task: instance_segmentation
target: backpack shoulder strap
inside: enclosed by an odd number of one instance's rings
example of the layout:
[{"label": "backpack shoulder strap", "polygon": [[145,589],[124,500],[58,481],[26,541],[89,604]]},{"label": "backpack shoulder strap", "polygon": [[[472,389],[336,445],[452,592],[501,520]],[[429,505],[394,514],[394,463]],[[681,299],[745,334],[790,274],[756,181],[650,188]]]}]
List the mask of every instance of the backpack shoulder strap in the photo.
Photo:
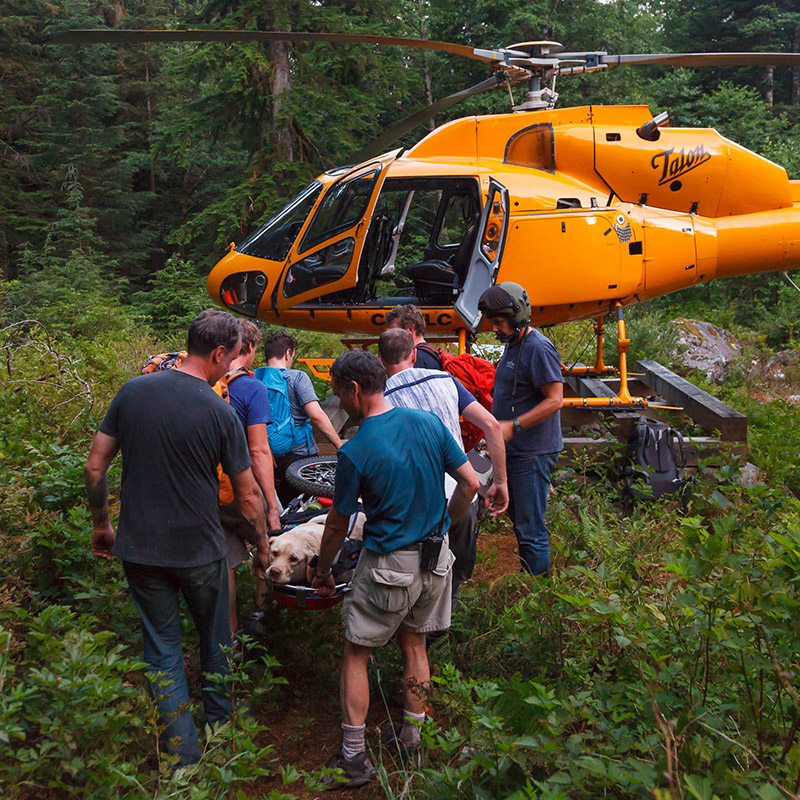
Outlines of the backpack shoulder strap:
[{"label": "backpack shoulder strap", "polygon": [[418,349],[422,349],[423,350],[435,358],[439,364],[439,368],[442,369],[443,367],[443,361],[442,352],[434,350],[431,346],[424,342],[414,346]]}]

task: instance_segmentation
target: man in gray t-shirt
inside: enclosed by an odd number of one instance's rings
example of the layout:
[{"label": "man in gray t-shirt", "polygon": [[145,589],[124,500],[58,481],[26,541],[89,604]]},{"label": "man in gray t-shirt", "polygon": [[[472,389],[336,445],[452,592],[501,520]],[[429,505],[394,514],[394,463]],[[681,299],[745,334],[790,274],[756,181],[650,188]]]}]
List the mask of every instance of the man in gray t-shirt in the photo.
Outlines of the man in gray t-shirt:
[{"label": "man in gray t-shirt", "polygon": [[[264,350],[267,366],[280,369],[285,374],[292,417],[296,426],[306,425],[310,422],[315,429],[329,440],[338,451],[342,443],[327,415],[322,409],[309,376],[300,370],[291,369],[297,347],[297,339],[284,330],[273,330],[264,338]],[[318,454],[319,450],[313,438],[309,436],[307,442],[296,444],[292,451],[276,459],[275,481],[277,494],[283,506],[299,493],[285,480],[286,469],[295,461]]]},{"label": "man in gray t-shirt", "polygon": [[[254,480],[244,431],[235,410],[211,388],[228,370],[240,347],[240,325],[229,313],[209,309],[196,317],[189,330],[187,357],[179,367],[134,378],[123,385],[111,403],[93,443],[85,469],[86,487],[93,524],[91,554],[109,560],[120,558],[141,622],[144,655],[155,701],[159,710],[162,750],[178,755],[180,766],[198,762],[201,756],[196,727],[189,706],[189,692],[183,665],[180,596],[184,597],[199,635],[201,667],[204,675],[226,675],[229,664],[222,648],[230,645],[228,577],[225,540],[219,519],[217,463],[230,478],[241,512],[257,533],[256,573],[268,566],[268,544],[260,494]],[[230,716],[232,707],[229,695],[205,676],[202,695],[208,723],[212,726]],[[108,504],[107,471],[117,452],[122,454],[121,506],[117,532],[110,523]]]}]

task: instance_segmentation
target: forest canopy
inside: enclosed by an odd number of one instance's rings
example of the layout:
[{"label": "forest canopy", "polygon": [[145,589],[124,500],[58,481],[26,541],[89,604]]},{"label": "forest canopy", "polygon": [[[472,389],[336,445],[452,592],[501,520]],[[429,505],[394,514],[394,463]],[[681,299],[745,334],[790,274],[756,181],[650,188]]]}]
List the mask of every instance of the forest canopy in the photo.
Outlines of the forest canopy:
[{"label": "forest canopy", "polygon": [[[750,2],[540,0],[530,3],[451,0],[264,2],[249,0],[71,0],[55,5],[39,0],[0,1],[0,268],[5,279],[21,278],[29,294],[88,284],[139,308],[162,330],[203,302],[203,278],[230,241],[239,241],[319,172],[344,163],[384,129],[430,102],[486,78],[484,65],[444,54],[390,47],[312,43],[202,43],[72,46],[40,44],[42,34],[74,28],[176,28],[277,29],[372,33],[443,40],[480,47],[500,47],[527,40],[554,39],[568,50],[599,49],[610,52],[795,51],[800,47],[800,12],[790,0],[761,5]],[[678,69],[649,67],[560,79],[561,106],[595,103],[646,103],[656,113],[667,109],[676,125],[707,125],[784,166],[792,177],[800,177],[800,68]],[[463,101],[435,119],[436,125],[459,116],[509,109],[505,90]],[[407,146],[428,132],[424,124],[403,139]]]}]

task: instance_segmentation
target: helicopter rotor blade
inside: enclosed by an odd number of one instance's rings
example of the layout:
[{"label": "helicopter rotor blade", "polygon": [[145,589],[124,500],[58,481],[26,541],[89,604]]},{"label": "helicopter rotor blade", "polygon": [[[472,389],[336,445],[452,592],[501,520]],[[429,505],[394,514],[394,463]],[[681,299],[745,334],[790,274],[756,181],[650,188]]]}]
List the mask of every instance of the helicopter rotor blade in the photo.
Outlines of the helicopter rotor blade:
[{"label": "helicopter rotor blade", "polygon": [[237,30],[137,30],[103,29],[85,29],[54,32],[43,36],[38,42],[52,44],[81,44],[163,42],[213,42],[274,41],[354,43],[401,46],[445,52],[476,60],[492,63],[506,63],[508,56],[526,57],[525,53],[508,50],[489,50],[433,40],[375,35],[281,31]]},{"label": "helicopter rotor blade", "polygon": [[[425,123],[437,114],[457,103],[467,98],[506,84],[507,76],[502,72],[497,72],[490,78],[478,84],[445,97],[423,108],[385,131],[353,157],[354,163],[360,163],[384,152],[401,137],[419,125]],[[511,81],[520,80],[520,76],[515,76]]]},{"label": "helicopter rotor blade", "polygon": [[731,52],[727,53],[686,53],[600,55],[599,63],[610,66],[632,64],[656,64],[689,67],[754,66],[768,66],[779,65],[800,66],[800,53],[754,52]]}]

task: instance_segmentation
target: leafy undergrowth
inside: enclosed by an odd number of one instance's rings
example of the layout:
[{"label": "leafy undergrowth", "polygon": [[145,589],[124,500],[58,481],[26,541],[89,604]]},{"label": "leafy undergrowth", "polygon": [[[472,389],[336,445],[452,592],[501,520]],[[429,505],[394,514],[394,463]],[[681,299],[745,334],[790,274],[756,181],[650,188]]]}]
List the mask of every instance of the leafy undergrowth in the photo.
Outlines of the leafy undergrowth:
[{"label": "leafy undergrowth", "polygon": [[[797,458],[800,449],[800,409],[737,376],[713,391],[750,416],[751,459],[764,470],[764,482],[740,486],[735,465],[706,465],[685,511],[672,500],[637,504],[630,515],[622,514],[618,486],[611,473],[587,483],[582,472],[559,486],[550,506],[554,565],[548,580],[518,575],[508,523],[484,523],[477,579],[465,587],[451,634],[430,649],[436,675],[431,718],[423,730],[427,753],[422,764],[404,765],[380,750],[373,729],[387,718],[400,667],[396,647],[383,648],[374,658],[370,737],[381,780],[361,793],[366,798],[682,798],[774,798],[795,796],[800,788],[800,698],[797,693],[800,541]],[[337,680],[342,635],[336,612],[298,614],[273,608],[266,648],[238,666],[228,680],[237,697],[249,700],[233,724],[207,734],[206,755],[198,770],[171,774],[169,759],[157,755],[157,724],[141,669],[138,624],[119,566],[93,560],[88,553],[88,517],[82,500],[81,467],[97,418],[116,387],[155,344],[135,322],[120,315],[90,337],[54,338],[32,322],[5,329],[8,379],[0,388],[2,482],[0,504],[0,795],[14,800],[69,797],[108,798],[317,797],[312,772],[338,743]],[[195,640],[187,623],[187,664],[195,698],[199,697]],[[250,607],[247,579],[242,574],[242,617]]]}]

